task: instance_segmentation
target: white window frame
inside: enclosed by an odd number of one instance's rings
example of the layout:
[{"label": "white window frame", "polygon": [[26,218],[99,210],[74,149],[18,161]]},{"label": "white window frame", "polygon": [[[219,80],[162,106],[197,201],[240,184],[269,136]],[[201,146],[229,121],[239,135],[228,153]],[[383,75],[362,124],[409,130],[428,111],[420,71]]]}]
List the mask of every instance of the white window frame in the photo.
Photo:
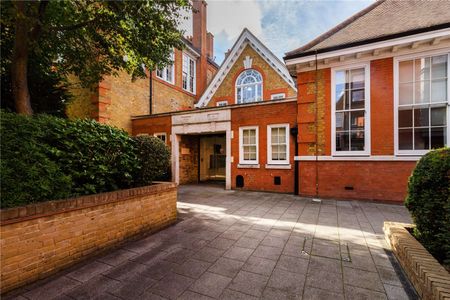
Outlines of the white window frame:
[{"label": "white window frame", "polygon": [[164,142],[166,145],[167,143],[167,133],[165,132],[156,132],[158,133],[154,133],[153,136],[159,138],[161,137],[159,136],[163,136],[165,137]]},{"label": "white window frame", "polygon": [[[196,59],[186,53],[183,53],[182,64],[182,89],[192,94],[196,94],[196,76],[197,78],[196,70],[197,72],[196,63]],[[187,61],[188,69],[189,71],[190,61],[194,62],[193,63],[193,74],[187,73],[184,72],[184,67],[185,61]],[[186,88],[183,85],[183,78],[186,73],[187,79],[188,77]],[[191,87],[190,81],[190,77],[193,77],[193,83]]]},{"label": "white window frame", "polygon": [[216,104],[217,107],[221,107],[226,106],[228,105],[228,101],[218,101]]},{"label": "white window frame", "polygon": [[[289,124],[269,124],[271,125],[267,125],[267,161],[269,165],[287,165],[289,164],[290,156],[290,131],[289,127],[290,128]],[[271,140],[272,135],[271,132],[273,128],[285,128],[286,130],[286,137],[285,135],[286,143],[286,159],[284,160],[272,160],[272,138]]]},{"label": "white window frame", "polygon": [[[173,50],[170,55],[171,56],[172,64],[165,67],[161,69],[158,69],[162,72],[162,76],[159,76],[158,74],[158,70],[156,70],[156,77],[166,82],[173,84],[175,83],[175,54]],[[171,68],[171,78],[167,78],[167,69],[170,68]]]},{"label": "white window frame", "polygon": [[447,54],[447,105],[446,124],[447,128],[446,132],[447,136],[446,146],[450,145],[449,138],[450,140],[450,123],[449,125],[450,116],[450,55],[449,51],[441,50],[437,50],[424,52],[400,56],[394,57],[394,152],[396,156],[421,156],[427,153],[432,150],[400,150],[399,147],[398,124],[398,116],[399,94],[399,62],[406,60],[417,59],[425,57],[443,55]]},{"label": "white window frame", "polygon": [[[336,67],[331,69],[331,136],[332,156],[368,156],[371,154],[370,117],[371,119],[370,106],[370,89],[371,85],[370,80],[370,62],[365,62],[363,63],[353,64]],[[364,141],[365,145],[364,147],[365,151],[336,151],[336,128],[335,124],[336,114],[336,100],[335,73],[339,71],[343,71],[351,69],[356,69],[358,68],[364,68],[365,72],[365,107],[364,109],[365,113],[364,124],[365,122],[364,134],[365,136]]]},{"label": "white window frame", "polygon": [[[286,94],[284,93],[274,93],[276,94],[271,94],[271,100],[279,100],[284,99],[286,98]],[[281,95],[281,98],[277,98],[275,97],[280,97]]]},{"label": "white window frame", "polygon": [[[246,69],[241,72],[236,79],[235,83],[234,81],[235,95],[235,104],[243,104],[256,103],[264,101],[264,78],[261,72],[255,69],[249,68],[251,69]],[[242,85],[238,86],[237,83],[242,74],[250,70],[252,70],[257,72],[261,77],[261,83],[260,81],[261,87],[261,99],[259,100],[255,99],[255,101],[247,102],[243,102],[243,99],[241,99],[241,103],[238,102],[238,87],[244,88],[243,87],[244,85],[240,84]],[[241,98],[243,95],[244,94],[241,94]]]},{"label": "white window frame", "polygon": [[[259,163],[259,127],[257,126],[246,126],[242,127],[239,127],[239,164],[244,165],[258,165]],[[248,161],[250,160],[244,160],[243,145],[243,131],[246,130],[251,130],[253,129],[255,130],[256,144],[256,160]]]}]

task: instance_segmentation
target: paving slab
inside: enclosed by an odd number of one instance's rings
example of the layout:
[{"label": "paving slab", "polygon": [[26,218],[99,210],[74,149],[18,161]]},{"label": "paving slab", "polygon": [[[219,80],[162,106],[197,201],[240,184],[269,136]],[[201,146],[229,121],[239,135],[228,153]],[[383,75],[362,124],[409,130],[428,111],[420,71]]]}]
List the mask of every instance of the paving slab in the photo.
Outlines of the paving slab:
[{"label": "paving slab", "polygon": [[409,214],[403,206],[354,201],[323,200],[315,204],[311,199],[284,194],[238,191],[227,191],[215,185],[188,185],[179,187],[178,203],[180,222],[159,232],[136,241],[129,242],[114,250],[55,275],[48,279],[39,281],[5,295],[3,299],[149,299],[153,300],[170,299],[386,299],[418,299],[385,242],[382,229],[383,221],[410,222]]}]

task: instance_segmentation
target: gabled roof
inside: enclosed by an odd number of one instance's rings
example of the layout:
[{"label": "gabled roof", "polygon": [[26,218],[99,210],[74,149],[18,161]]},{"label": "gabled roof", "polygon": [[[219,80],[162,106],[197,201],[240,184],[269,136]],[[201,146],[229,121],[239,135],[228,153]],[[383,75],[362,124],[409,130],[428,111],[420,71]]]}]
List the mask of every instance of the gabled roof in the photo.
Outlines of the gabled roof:
[{"label": "gabled roof", "polygon": [[321,53],[380,41],[395,38],[441,29],[450,28],[450,1],[430,1],[412,0],[406,1],[384,0],[379,0],[318,37],[305,45],[297,49],[286,53],[285,60],[310,55],[316,53]]},{"label": "gabled roof", "polygon": [[207,105],[231,69],[231,68],[239,57],[246,46],[248,45],[254,49],[295,91],[297,88],[284,63],[280,60],[258,39],[246,28],[245,28],[240,35],[234,44],[225,60],[221,65],[215,76],[201,97],[196,105],[197,108],[203,107]]}]

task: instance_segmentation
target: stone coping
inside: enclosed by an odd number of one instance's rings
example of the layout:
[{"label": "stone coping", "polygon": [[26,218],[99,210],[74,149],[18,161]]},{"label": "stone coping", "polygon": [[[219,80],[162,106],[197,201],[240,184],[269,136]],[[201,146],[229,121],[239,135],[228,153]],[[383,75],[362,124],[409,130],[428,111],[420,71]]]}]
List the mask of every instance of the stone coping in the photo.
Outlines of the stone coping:
[{"label": "stone coping", "polygon": [[384,222],[384,226],[385,238],[391,246],[393,252],[399,261],[402,267],[419,295],[423,299],[432,299],[439,300],[450,299],[450,275],[440,263],[425,249],[423,245],[412,236],[407,228],[414,228],[414,224],[410,224],[391,222]]},{"label": "stone coping", "polygon": [[172,182],[153,182],[152,185],[135,188],[102,193],[95,194],[59,200],[54,200],[34,203],[29,205],[4,209],[0,209],[0,225],[10,224],[61,213],[71,211],[92,207],[124,200],[138,196],[156,194],[176,187],[176,183]]}]

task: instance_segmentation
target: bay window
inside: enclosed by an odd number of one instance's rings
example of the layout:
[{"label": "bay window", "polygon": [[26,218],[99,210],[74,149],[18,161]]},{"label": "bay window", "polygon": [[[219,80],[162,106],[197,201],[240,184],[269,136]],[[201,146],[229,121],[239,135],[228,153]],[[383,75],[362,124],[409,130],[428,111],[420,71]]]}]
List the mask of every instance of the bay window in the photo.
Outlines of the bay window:
[{"label": "bay window", "polygon": [[267,149],[268,157],[268,164],[289,164],[289,124],[281,124],[279,125],[268,125],[267,131],[268,151]]},{"label": "bay window", "polygon": [[240,127],[239,132],[239,164],[258,164],[258,127],[254,126],[252,127]]},{"label": "bay window", "polygon": [[416,57],[396,60],[395,85],[396,135],[396,153],[403,154],[421,155],[432,149],[442,147],[448,144],[448,128],[449,106],[448,87],[449,83],[448,74],[448,69],[449,53],[430,56]]},{"label": "bay window", "polygon": [[368,65],[362,65],[344,69],[334,69],[332,75],[332,149],[333,155],[370,155],[370,139],[369,135],[370,129],[369,125],[370,89],[369,69]]}]

